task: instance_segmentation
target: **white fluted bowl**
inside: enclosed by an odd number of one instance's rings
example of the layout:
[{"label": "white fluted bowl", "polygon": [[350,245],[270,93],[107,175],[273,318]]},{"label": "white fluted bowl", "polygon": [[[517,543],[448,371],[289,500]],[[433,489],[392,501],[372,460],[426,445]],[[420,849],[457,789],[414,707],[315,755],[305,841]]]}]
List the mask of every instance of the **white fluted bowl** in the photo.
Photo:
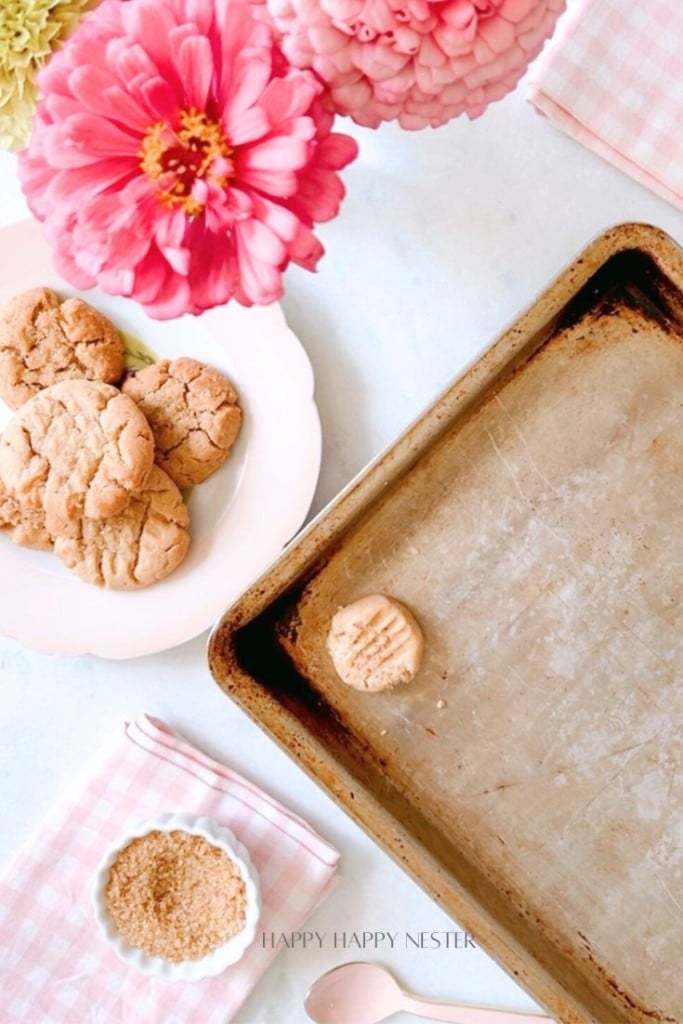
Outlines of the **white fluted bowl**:
[{"label": "white fluted bowl", "polygon": [[[165,981],[191,981],[219,974],[241,958],[254,939],[261,910],[261,902],[258,878],[247,851],[230,830],[206,817],[200,817],[184,811],[158,815],[139,824],[124,834],[108,849],[97,867],[92,887],[92,894],[95,916],[105,940],[123,961],[144,973]],[[238,868],[245,886],[245,924],[242,930],[202,958],[177,962],[170,962],[158,957],[149,956],[142,949],[133,946],[120,934],[107,910],[105,895],[105,887],[110,869],[120,851],[132,841],[154,831],[180,831],[201,837],[225,852]]]}]

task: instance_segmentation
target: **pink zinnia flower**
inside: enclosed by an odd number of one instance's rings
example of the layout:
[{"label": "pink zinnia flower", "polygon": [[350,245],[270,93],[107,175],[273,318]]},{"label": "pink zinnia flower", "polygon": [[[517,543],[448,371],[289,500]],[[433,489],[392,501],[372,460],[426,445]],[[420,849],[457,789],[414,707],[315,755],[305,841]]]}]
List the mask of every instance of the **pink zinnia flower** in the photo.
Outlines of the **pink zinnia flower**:
[{"label": "pink zinnia flower", "polygon": [[331,132],[333,117],[320,103],[322,86],[314,73],[291,68],[273,44],[273,28],[255,18],[245,0],[104,0],[52,59],[40,76],[41,100],[28,149],[19,156],[21,182],[33,213],[44,222],[60,274],[79,289],[97,286],[110,293],[134,297],[151,315],[162,319],[200,311],[235,298],[243,304],[274,302],[282,293],[282,272],[291,260],[313,270],[323,251],[312,226],[335,216],[345,190],[336,172],[354,158],[358,149],[353,139]]},{"label": "pink zinnia flower", "polygon": [[333,109],[366,126],[377,127],[382,121],[396,119],[407,130],[441,125],[464,112],[474,119],[491,103],[511,91],[551,33],[566,0],[254,0],[265,3],[281,35],[281,49],[294,66],[314,69],[328,85]]}]

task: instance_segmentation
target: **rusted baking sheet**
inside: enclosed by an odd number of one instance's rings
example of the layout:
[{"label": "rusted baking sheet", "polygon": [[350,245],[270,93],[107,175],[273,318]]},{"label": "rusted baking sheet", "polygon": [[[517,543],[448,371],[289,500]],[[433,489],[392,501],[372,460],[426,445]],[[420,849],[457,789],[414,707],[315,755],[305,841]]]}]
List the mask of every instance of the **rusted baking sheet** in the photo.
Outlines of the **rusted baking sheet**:
[{"label": "rusted baking sheet", "polygon": [[[558,1021],[637,1024],[683,1021],[683,381],[683,260],[676,244],[654,228],[625,224],[598,238],[496,344],[334,502],[220,621],[210,639],[210,665],[217,681],[361,823]],[[371,592],[386,592],[406,602],[423,626],[427,644],[424,665],[414,682],[388,694],[358,694],[337,679],[324,643],[336,607]]]}]

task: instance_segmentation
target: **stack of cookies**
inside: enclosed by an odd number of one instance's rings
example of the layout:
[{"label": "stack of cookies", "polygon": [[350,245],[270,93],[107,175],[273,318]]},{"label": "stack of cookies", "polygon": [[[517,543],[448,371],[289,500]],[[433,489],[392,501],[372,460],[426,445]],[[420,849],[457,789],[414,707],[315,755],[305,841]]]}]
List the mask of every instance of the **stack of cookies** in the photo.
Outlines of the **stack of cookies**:
[{"label": "stack of cookies", "polygon": [[190,545],[189,514],[180,490],[200,483],[227,460],[241,425],[241,413],[233,385],[216,370],[190,358],[163,361],[125,375],[123,341],[110,320],[76,297],[63,302],[48,288],[37,288],[15,297],[0,313],[0,396],[15,412],[0,439],[0,527],[7,528],[16,544],[52,551],[84,581],[117,590],[146,586],[166,577],[183,561]]}]

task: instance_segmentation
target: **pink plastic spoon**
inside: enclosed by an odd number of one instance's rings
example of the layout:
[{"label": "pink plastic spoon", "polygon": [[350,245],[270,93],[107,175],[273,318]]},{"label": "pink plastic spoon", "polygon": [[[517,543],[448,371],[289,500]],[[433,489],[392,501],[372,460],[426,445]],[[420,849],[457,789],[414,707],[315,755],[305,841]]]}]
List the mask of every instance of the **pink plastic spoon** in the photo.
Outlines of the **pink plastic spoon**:
[{"label": "pink plastic spoon", "polygon": [[446,1003],[423,999],[403,991],[389,971],[379,965],[362,962],[350,962],[339,966],[322,975],[312,986],[306,996],[304,1004],[308,1016],[318,1024],[377,1024],[393,1014],[402,1011],[453,1024],[540,1024],[551,1019],[540,1014],[519,1012],[466,1004]]}]

